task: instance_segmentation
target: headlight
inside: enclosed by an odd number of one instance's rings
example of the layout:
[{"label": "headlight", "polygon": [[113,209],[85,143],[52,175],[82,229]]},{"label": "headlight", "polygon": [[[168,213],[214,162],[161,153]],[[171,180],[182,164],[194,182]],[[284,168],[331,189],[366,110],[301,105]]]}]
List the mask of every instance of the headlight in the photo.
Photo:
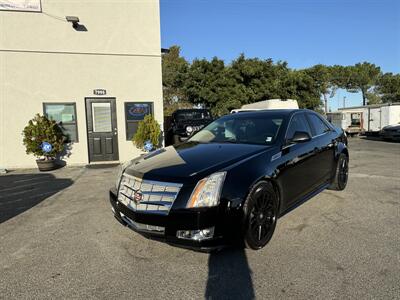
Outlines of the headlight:
[{"label": "headlight", "polygon": [[187,126],[186,129],[187,133],[192,133],[193,131],[193,127],[191,126]]},{"label": "headlight", "polygon": [[115,185],[115,188],[118,190],[121,179],[122,176],[125,169],[130,165],[131,161],[128,161],[120,165],[120,168],[117,174]]},{"label": "headlight", "polygon": [[203,207],[211,207],[219,205],[220,196],[226,174],[226,172],[219,172],[211,175],[199,181],[196,186],[192,193],[187,205],[188,208]]}]

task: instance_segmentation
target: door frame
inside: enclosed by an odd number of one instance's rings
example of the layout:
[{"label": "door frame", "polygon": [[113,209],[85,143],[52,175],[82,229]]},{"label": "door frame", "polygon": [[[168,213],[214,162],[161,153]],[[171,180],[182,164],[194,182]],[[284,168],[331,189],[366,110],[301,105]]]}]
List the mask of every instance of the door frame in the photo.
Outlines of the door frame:
[{"label": "door frame", "polygon": [[[118,143],[119,145],[118,134],[117,112],[116,103],[116,97],[86,97],[84,98],[85,104],[86,126],[86,135],[87,147],[88,163],[99,162],[119,161],[119,150]],[[95,161],[91,161],[90,156],[89,130],[88,123],[88,116],[89,118],[88,111],[88,107],[91,111],[91,106],[87,105],[92,102],[91,101],[91,100],[95,102],[106,103],[110,102],[111,106],[111,123],[112,121],[113,132],[116,131],[117,133],[116,135],[114,134],[116,141],[115,146],[116,144],[115,151],[115,159],[113,160]],[[90,115],[92,119],[91,118],[91,122],[93,122],[93,117],[92,112]],[[113,126],[115,123],[115,127]]]}]

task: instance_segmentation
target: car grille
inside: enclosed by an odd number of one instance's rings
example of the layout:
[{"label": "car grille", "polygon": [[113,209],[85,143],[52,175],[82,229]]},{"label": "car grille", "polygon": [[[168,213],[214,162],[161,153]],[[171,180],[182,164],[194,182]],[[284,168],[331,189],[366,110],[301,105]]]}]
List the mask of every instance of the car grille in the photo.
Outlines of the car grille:
[{"label": "car grille", "polygon": [[118,193],[118,200],[132,210],[141,212],[159,214],[167,215],[175,200],[183,184],[153,181],[138,178],[127,174],[123,174]]}]

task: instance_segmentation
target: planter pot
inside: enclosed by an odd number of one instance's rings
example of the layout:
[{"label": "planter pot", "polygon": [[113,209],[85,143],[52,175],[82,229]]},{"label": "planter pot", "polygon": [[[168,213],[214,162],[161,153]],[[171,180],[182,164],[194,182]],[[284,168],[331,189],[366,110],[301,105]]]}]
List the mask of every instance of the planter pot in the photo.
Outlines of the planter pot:
[{"label": "planter pot", "polygon": [[57,161],[55,159],[45,160],[38,160],[40,159],[36,160],[38,167],[40,171],[49,171],[57,169],[58,167]]}]

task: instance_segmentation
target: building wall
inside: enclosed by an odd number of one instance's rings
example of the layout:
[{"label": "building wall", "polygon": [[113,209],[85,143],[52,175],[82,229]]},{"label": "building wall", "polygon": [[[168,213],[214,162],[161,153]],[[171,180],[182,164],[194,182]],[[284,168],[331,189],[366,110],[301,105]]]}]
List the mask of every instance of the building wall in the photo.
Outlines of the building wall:
[{"label": "building wall", "polygon": [[[28,121],[37,113],[43,113],[43,102],[76,102],[79,143],[72,143],[71,156],[66,159],[68,165],[83,164],[88,163],[88,150],[86,126],[85,97],[94,97],[93,89],[101,88],[107,91],[106,97],[116,97],[119,156],[120,161],[125,161],[140,154],[140,151],[133,146],[131,141],[126,141],[124,102],[154,102],[154,116],[162,125],[163,117],[161,69],[159,9],[158,0],[134,1],[73,1],[69,0],[55,1],[42,0],[42,13],[0,12],[0,167],[12,168],[19,167],[35,167],[35,161],[33,155],[26,155],[21,133]],[[81,24],[85,26],[88,31],[75,31],[71,24],[64,21],[67,15],[78,16]]]}]

